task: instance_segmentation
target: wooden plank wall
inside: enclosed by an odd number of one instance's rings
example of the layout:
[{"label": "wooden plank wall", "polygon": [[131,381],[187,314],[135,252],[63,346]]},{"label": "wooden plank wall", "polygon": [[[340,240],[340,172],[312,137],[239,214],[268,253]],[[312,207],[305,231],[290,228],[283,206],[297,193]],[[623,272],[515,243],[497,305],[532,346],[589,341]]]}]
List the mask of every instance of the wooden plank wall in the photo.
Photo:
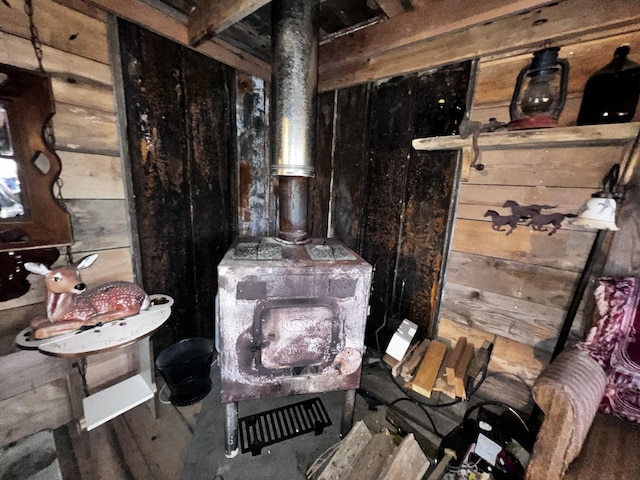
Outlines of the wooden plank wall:
[{"label": "wooden plank wall", "polygon": [[[83,15],[49,0],[33,0],[35,19],[43,46],[45,69],[51,74],[57,114],[53,118],[58,153],[62,161],[63,193],[72,216],[75,242],[72,249],[75,260],[89,253],[99,253],[99,259],[93,267],[84,272],[84,279],[90,286],[109,280],[133,280],[128,220],[122,176],[105,21]],[[33,287],[23,297],[0,304],[0,376],[3,387],[0,393],[0,444],[5,444],[43,428],[59,426],[71,419],[64,378],[69,368],[68,362],[31,351],[18,351],[12,340],[34,315],[44,313],[44,289],[41,278],[28,277]],[[29,39],[29,22],[20,2],[11,2],[13,9],[1,5],[0,40],[0,62],[35,70],[37,63]],[[131,368],[128,351],[123,351],[118,356],[92,357],[90,362],[100,374],[91,378],[92,386]]]},{"label": "wooden plank wall", "polygon": [[[488,380],[482,392],[516,407],[530,407],[529,387],[549,360],[576,281],[584,265],[595,234],[572,226],[565,220],[561,229],[552,236],[520,226],[510,235],[493,230],[485,212],[490,208],[502,214],[511,214],[503,205],[506,200],[514,200],[521,204],[558,205],[553,211],[575,213],[594,191],[600,189],[603,178],[613,164],[621,162],[628,147],[604,146],[600,147],[567,147],[488,151],[482,153],[483,171],[472,170],[469,179],[461,185],[456,221],[438,333],[441,338],[454,341],[461,336],[466,336],[478,347],[486,338],[495,342]],[[571,66],[569,81],[569,98],[560,120],[560,126],[575,125],[584,86],[589,76],[610,61],[617,45],[630,44],[632,58],[640,59],[640,31],[579,43],[561,45],[560,56],[568,58]],[[485,123],[492,117],[508,122],[508,107],[518,71],[529,62],[531,54],[496,59],[484,58],[480,60],[471,118]],[[573,327],[570,342],[583,336],[585,303],[589,298],[587,294]]]},{"label": "wooden plank wall", "polygon": [[154,335],[154,349],[156,353],[181,339],[200,336],[213,339],[214,323],[214,300],[217,289],[217,265],[224,255],[236,233],[234,209],[236,205],[235,176],[235,73],[234,69],[178,44],[123,20],[118,20],[127,122],[127,137],[130,148],[130,165],[140,244],[143,283],[149,291],[171,295],[175,300],[170,321],[164,324]]},{"label": "wooden plank wall", "polygon": [[[324,236],[325,226],[317,217],[327,218],[329,234],[342,240],[375,266],[371,311],[367,329],[367,344],[376,347],[375,331],[382,324],[387,313],[387,327],[380,332],[380,346],[384,347],[403,318],[408,318],[419,324],[419,338],[431,337],[440,295],[440,277],[446,247],[448,230],[447,218],[454,189],[457,167],[456,155],[451,152],[415,152],[409,146],[414,135],[431,135],[434,107],[442,96],[448,100],[465,95],[469,81],[470,62],[438,69],[386,79],[340,90],[321,94],[319,104],[317,175],[310,183],[310,215],[313,225],[323,225],[314,234]],[[333,127],[328,129],[329,118],[333,118]]]}]

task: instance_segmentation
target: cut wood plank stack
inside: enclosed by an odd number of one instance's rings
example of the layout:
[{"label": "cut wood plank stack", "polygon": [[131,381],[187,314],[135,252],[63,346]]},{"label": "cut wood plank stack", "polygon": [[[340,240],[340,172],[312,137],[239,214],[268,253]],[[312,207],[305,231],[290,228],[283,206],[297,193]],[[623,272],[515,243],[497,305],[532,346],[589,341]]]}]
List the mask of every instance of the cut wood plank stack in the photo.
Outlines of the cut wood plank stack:
[{"label": "cut wood plank stack", "polygon": [[395,377],[399,374],[407,383],[412,380],[415,372],[430,345],[430,340],[426,339],[418,344],[415,349],[410,349],[408,353],[395,371],[392,368],[392,373]]},{"label": "cut wood plank stack", "polygon": [[317,461],[307,473],[307,480],[336,480],[356,478],[366,480],[422,479],[430,464],[426,456],[412,434],[406,435],[397,446],[394,439],[389,431],[385,429],[373,435],[363,421],[359,421],[342,441],[336,447],[331,457],[323,461],[318,469],[314,471]]},{"label": "cut wood plank stack", "polygon": [[440,369],[447,352],[447,344],[437,341],[432,341],[423,359],[413,380],[411,388],[425,397],[430,398],[437,379],[439,375]]},{"label": "cut wood plank stack", "polygon": [[466,337],[460,337],[454,347],[450,350],[445,342],[425,340],[410,347],[402,361],[395,361],[391,364],[388,359],[384,359],[392,368],[391,374],[395,377],[400,376],[405,382],[405,387],[414,391],[428,398],[441,393],[453,399],[455,398],[468,399],[466,383],[468,377],[475,378],[489,359],[491,342],[488,342],[476,351]]}]

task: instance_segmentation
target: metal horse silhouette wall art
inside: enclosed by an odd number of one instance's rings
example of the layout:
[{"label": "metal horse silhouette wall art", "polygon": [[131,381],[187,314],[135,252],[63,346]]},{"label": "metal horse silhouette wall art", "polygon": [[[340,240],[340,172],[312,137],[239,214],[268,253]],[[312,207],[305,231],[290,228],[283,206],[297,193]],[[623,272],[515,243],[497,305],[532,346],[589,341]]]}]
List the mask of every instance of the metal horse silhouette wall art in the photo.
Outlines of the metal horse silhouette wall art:
[{"label": "metal horse silhouette wall art", "polygon": [[[558,206],[544,205],[520,205],[516,202],[512,200],[508,200],[504,203],[503,208],[510,208],[512,215],[502,215],[494,210],[487,210],[484,217],[490,216],[492,221],[492,228],[497,231],[506,231],[507,236],[511,234],[519,225],[524,226],[530,226],[534,231],[549,232],[548,235],[552,235],[561,227],[562,221],[566,218],[572,218],[578,216],[574,214],[568,213],[567,214],[556,212],[546,214],[541,211],[555,208]],[[503,227],[510,227],[508,229]]]}]

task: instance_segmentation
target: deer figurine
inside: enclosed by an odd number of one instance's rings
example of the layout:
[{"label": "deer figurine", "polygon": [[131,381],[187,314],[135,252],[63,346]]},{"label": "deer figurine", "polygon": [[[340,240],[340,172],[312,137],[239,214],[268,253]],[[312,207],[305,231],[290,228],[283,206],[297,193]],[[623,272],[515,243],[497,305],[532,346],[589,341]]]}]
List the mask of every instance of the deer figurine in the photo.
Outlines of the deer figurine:
[{"label": "deer figurine", "polygon": [[117,281],[105,283],[88,290],[82,281],[80,271],[91,266],[97,258],[98,254],[92,254],[73,264],[56,267],[51,269],[41,263],[28,262],[23,265],[28,271],[45,277],[46,295],[46,317],[40,316],[33,319],[30,323],[36,339],[43,339],[78,329],[85,326],[91,326],[116,320],[134,315],[149,307],[151,302],[145,291],[135,284],[130,282]]}]

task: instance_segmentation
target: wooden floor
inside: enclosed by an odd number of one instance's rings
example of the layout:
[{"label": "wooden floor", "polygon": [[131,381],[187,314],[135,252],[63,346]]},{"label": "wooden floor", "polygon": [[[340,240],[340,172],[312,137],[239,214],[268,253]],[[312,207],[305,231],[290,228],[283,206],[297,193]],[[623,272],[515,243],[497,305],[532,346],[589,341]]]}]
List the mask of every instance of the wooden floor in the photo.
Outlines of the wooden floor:
[{"label": "wooden floor", "polygon": [[[143,404],[91,431],[78,434],[74,424],[68,424],[55,430],[55,434],[58,456],[64,480],[179,480],[190,442],[202,404],[200,402],[188,407],[175,407],[170,404],[160,404],[159,417],[154,419],[147,405]],[[363,370],[362,388],[388,403],[403,395],[399,389],[390,385],[391,379],[383,370],[375,367]],[[431,446],[429,456],[434,457],[440,438],[433,431],[423,411],[410,402],[400,402],[394,409],[408,420],[417,419],[417,423],[410,422],[416,430]],[[464,402],[451,408],[443,409],[428,409],[441,435],[448,433],[460,422],[468,403]],[[385,421],[385,410],[382,406],[379,412],[366,412],[365,421],[372,430],[379,430],[382,425],[393,427]],[[158,387],[163,386],[163,381],[158,378]],[[477,397],[473,403],[483,399]],[[425,427],[415,427],[421,424]]]},{"label": "wooden floor", "polygon": [[147,405],[143,404],[89,432],[79,435],[73,423],[56,429],[54,433],[58,450],[58,456],[64,480],[178,480],[181,476],[182,467],[201,406],[200,402],[194,405],[186,407],[175,407],[170,404],[160,404],[158,419],[153,418]]}]

